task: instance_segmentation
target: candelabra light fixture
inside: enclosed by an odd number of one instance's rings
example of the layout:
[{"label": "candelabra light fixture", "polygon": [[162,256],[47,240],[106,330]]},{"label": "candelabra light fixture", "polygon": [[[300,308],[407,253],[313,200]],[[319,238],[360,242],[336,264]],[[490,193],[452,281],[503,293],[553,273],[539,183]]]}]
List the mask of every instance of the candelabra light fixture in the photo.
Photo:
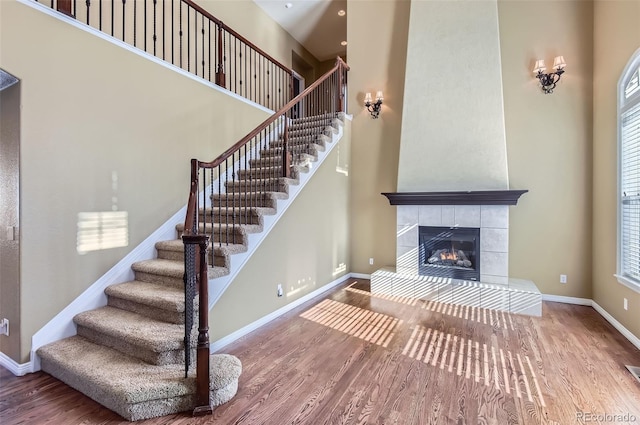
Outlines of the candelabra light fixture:
[{"label": "candelabra light fixture", "polygon": [[546,68],[544,60],[536,60],[533,72],[540,82],[542,91],[546,94],[552,93],[560,79],[566,65],[563,56],[558,56],[554,58],[554,63],[552,69],[555,71],[545,74]]},{"label": "candelabra light fixture", "polygon": [[383,102],[383,95],[382,91],[377,91],[376,96],[376,101],[372,103],[372,96],[370,92],[366,92],[364,105],[370,113],[373,119],[377,119],[379,116],[381,110],[381,106]]}]

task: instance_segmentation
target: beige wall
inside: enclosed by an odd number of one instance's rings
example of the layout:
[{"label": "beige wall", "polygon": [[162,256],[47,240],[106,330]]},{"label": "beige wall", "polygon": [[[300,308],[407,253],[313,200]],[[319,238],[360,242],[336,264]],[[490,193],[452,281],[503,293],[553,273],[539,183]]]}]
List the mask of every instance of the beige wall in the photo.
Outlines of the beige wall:
[{"label": "beige wall", "polygon": [[509,188],[504,122],[497,0],[485,1],[412,1],[411,6],[408,42],[402,127],[397,192],[413,192],[459,190],[496,190]]},{"label": "beige wall", "polygon": [[[22,357],[13,359],[20,362],[27,359],[34,333],[187,202],[190,157],[212,159],[264,119],[267,114],[141,57],[14,1],[2,1],[0,66],[22,79],[21,167],[22,227],[21,309]],[[129,242],[127,247],[96,251],[80,256],[75,249],[78,212],[110,211],[114,207],[128,213]],[[112,173],[117,175],[117,189],[112,186]]]},{"label": "beige wall", "polygon": [[[616,271],[616,250],[617,214],[616,210],[617,174],[617,85],[624,68],[632,55],[640,46],[640,1],[596,1],[594,16],[594,90],[593,105],[594,109],[593,142],[593,247],[592,255],[593,279],[593,299],[640,339],[640,295],[617,282],[613,275]],[[623,298],[628,298],[629,308],[626,312],[623,308]]]},{"label": "beige wall", "polygon": [[287,67],[292,67],[291,51],[294,51],[315,68],[319,65],[318,60],[302,46],[278,24],[274,21],[256,4],[251,0],[201,0],[197,3],[213,14],[217,18],[263,50]]},{"label": "beige wall", "polygon": [[[350,170],[351,180],[351,248],[352,272],[371,273],[382,266],[395,264],[396,251],[396,210],[380,192],[396,192],[398,155],[400,142],[410,1],[406,0],[374,1],[350,0],[348,4],[347,25],[348,47],[347,56],[350,64],[348,107],[349,113],[353,114],[352,161]],[[380,118],[374,121],[363,107],[365,93],[384,90],[384,101]],[[369,265],[369,258],[374,258],[374,265]]]},{"label": "beige wall", "polygon": [[[543,293],[577,297],[591,298],[591,205],[592,45],[592,3],[587,1],[506,1],[499,1],[499,13],[506,131],[510,187],[514,189],[528,189],[517,206],[510,208],[510,263],[509,274],[513,277],[533,280]],[[563,54],[567,63],[566,72],[553,94],[543,94],[531,70],[537,58],[552,63],[554,56]],[[559,274],[568,275],[568,284],[559,284]]]},{"label": "beige wall", "polygon": [[[351,270],[349,246],[349,196],[351,176],[343,172],[349,168],[350,132],[351,123],[347,120],[343,138],[321,165],[299,195],[241,271],[210,313],[210,332],[212,341],[218,340],[330,282],[340,278]],[[284,296],[279,298],[276,291],[278,283],[283,285]]]},{"label": "beige wall", "polygon": [[[510,276],[533,280],[544,293],[581,297],[591,297],[591,239],[589,230],[591,223],[591,116],[592,3],[579,1],[556,2],[542,7],[540,2],[500,1],[498,5],[508,163],[510,187],[514,189],[530,189],[517,206],[511,208],[510,255]],[[382,266],[395,263],[395,233],[396,211],[379,192],[396,192],[398,155],[401,129],[405,57],[410,2],[402,1],[354,1],[349,4],[348,25],[350,112],[354,114],[353,130],[352,195],[352,272],[369,273]],[[551,61],[556,54],[563,54],[570,64],[556,94],[542,95],[532,74],[533,61],[539,56]],[[380,120],[371,120],[362,106],[365,91],[385,90],[385,99]],[[429,93],[414,92],[407,87],[407,93],[426,103],[431,101]],[[371,43],[368,31],[372,22],[376,22],[377,42]],[[568,284],[559,285],[560,273],[568,275]],[[367,263],[370,257],[376,259],[373,267]]]}]

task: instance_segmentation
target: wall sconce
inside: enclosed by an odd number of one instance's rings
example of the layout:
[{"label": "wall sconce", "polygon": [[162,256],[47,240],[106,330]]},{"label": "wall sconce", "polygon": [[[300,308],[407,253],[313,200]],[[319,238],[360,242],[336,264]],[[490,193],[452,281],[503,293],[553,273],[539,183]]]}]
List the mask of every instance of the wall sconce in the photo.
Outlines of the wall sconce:
[{"label": "wall sconce", "polygon": [[377,91],[376,95],[376,99],[375,103],[372,103],[372,97],[370,92],[366,93],[365,97],[365,101],[364,105],[370,113],[373,119],[377,119],[379,116],[383,99],[383,95],[382,91]]},{"label": "wall sconce", "polygon": [[564,68],[566,64],[562,55],[555,57],[553,66],[554,72],[545,73],[546,69],[544,60],[536,60],[533,72],[540,82],[542,90],[546,94],[552,93],[564,72]]}]

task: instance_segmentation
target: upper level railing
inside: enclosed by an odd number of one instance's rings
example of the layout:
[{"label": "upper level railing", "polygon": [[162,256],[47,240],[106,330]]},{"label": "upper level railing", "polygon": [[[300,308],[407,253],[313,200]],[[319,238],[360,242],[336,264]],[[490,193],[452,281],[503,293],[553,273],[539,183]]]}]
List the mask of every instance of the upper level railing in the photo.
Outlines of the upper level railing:
[{"label": "upper level railing", "polygon": [[191,0],[33,0],[61,12],[116,38],[272,110],[278,110],[292,98],[292,71]]},{"label": "upper level railing", "polygon": [[[184,228],[185,258],[185,344],[188,348],[194,316],[193,311],[193,300],[197,293],[199,297],[199,328],[196,367],[197,380],[196,409],[193,413],[205,413],[211,410],[208,397],[209,381],[208,291],[208,261],[212,260],[211,252],[219,247],[246,242],[242,240],[246,232],[238,231],[241,226],[255,224],[256,210],[271,205],[272,198],[269,192],[281,192],[289,177],[296,177],[304,163],[317,154],[316,146],[320,132],[345,110],[347,72],[350,67],[339,57],[335,66],[326,74],[281,108],[274,114],[217,158],[209,163],[193,159],[191,163],[191,183]],[[188,371],[190,361],[188,353],[184,363]]]}]

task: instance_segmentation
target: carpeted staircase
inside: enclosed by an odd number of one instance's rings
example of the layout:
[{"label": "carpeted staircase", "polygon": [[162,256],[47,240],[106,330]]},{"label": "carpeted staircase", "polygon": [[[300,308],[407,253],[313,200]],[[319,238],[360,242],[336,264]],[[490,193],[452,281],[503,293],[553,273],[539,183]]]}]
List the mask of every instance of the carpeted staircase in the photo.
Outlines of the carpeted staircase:
[{"label": "carpeted staircase", "polygon": [[[135,280],[110,286],[105,291],[108,301],[106,306],[76,315],[73,320],[77,328],[77,335],[44,346],[37,350],[42,369],[127,419],[133,421],[193,410],[195,398],[195,368],[184,378],[184,313],[185,309],[183,277],[184,265],[182,234],[183,224],[176,227],[178,239],[158,242],[156,246],[157,258],[132,264]],[[226,182],[226,193],[214,195],[212,205],[237,205],[235,216],[219,207],[200,212],[215,216],[213,226],[222,232],[215,232],[212,254],[209,258],[209,279],[229,274],[233,254],[248,251],[248,234],[263,231],[263,216],[277,214],[278,199],[287,199],[289,185],[297,184],[300,173],[309,172],[311,163],[316,160],[318,151],[323,151],[342,122],[343,116],[323,115],[293,120],[289,127],[288,140],[293,159],[291,178],[269,179],[271,167],[278,167],[282,160],[282,140],[273,141],[268,148],[260,152],[260,158],[249,161],[252,168],[238,172],[234,180]],[[241,370],[241,362],[233,356],[215,353],[211,359],[211,404],[216,406],[228,401],[235,395]],[[193,328],[191,340],[194,360],[197,329]],[[251,191],[251,207],[242,204],[247,200],[246,191]],[[235,235],[234,243],[226,243],[230,235]]]}]

